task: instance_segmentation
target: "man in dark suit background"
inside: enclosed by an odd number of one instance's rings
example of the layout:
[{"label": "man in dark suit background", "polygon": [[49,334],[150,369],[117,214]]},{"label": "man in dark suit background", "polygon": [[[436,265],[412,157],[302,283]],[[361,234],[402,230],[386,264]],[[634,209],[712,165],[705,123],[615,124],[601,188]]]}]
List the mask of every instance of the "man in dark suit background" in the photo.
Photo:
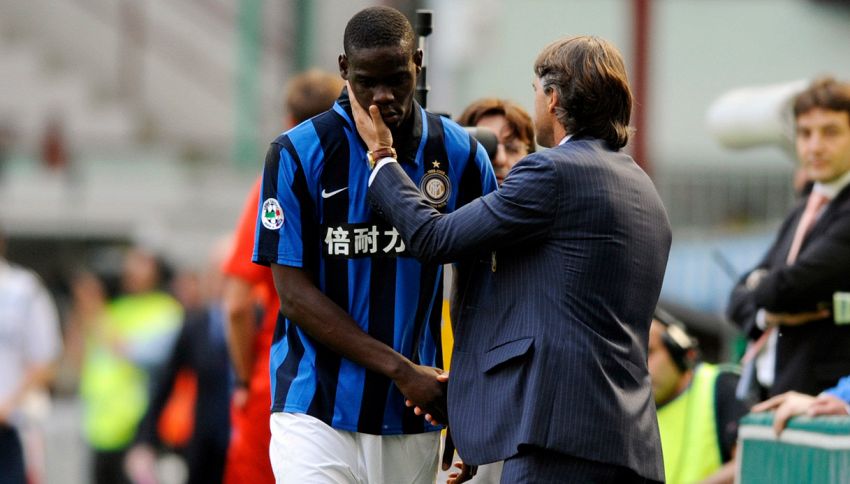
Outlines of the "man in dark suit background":
[{"label": "man in dark suit background", "polygon": [[392,136],[384,126],[377,106],[355,109],[356,125],[373,158],[381,158],[370,178],[370,196],[401,234],[413,255],[434,262],[459,261],[468,274],[460,290],[451,376],[448,385],[448,416],[459,454],[470,465],[505,459],[502,482],[631,482],[664,481],[663,466],[655,409],[647,366],[648,330],[662,282],[671,240],[667,215],[649,177],[621,149],[628,140],[632,99],[621,55],[611,43],[593,36],[559,39],[542,50],[535,63],[535,126],[538,143],[551,148],[526,157],[511,170],[500,189],[444,216],[431,207],[437,194],[454,189],[439,178],[415,187],[391,156]]},{"label": "man in dark suit background", "polygon": [[810,194],[795,207],[782,224],[776,239],[759,265],[740,280],[731,294],[728,315],[754,343],[745,358],[754,357],[758,381],[770,397],[790,390],[814,395],[836,384],[839,378],[850,373],[850,325],[836,325],[830,312],[834,293],[850,291],[850,151],[850,84],[823,77],[815,81],[795,99],[793,107],[796,125],[796,146],[798,158],[809,180],[814,183]]}]

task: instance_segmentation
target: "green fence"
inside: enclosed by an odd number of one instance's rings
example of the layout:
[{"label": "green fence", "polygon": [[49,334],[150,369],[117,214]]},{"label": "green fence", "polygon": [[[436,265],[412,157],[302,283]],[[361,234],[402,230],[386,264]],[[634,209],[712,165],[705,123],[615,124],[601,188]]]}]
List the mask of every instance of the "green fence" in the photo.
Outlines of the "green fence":
[{"label": "green fence", "polygon": [[738,457],[738,482],[744,484],[767,483],[850,483],[850,417],[797,417],[792,420],[778,438],[772,429],[773,413],[748,414],[742,419],[739,430]]}]

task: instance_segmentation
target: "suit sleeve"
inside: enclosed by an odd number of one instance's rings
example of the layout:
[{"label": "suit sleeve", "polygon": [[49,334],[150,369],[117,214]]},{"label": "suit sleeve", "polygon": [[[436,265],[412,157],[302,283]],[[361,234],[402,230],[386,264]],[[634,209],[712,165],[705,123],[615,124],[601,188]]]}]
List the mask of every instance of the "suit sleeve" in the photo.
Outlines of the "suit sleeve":
[{"label": "suit sleeve", "polygon": [[808,243],[793,264],[781,266],[770,270],[753,292],[753,300],[758,307],[762,307],[772,312],[796,312],[816,309],[818,303],[831,300],[832,292],[838,287],[846,286],[847,274],[850,274],[850,209],[843,208],[831,221],[826,231]]},{"label": "suit sleeve", "polygon": [[500,189],[473,201],[449,214],[441,214],[425,201],[397,163],[390,163],[381,168],[370,185],[369,193],[382,214],[399,230],[412,254],[423,261],[442,263],[457,260],[471,253],[489,250],[542,238],[549,231],[555,216],[559,195],[555,189],[556,177],[553,163],[538,154],[526,158],[516,165]]},{"label": "suit sleeve", "polygon": [[783,223],[776,238],[766,254],[755,268],[743,275],[732,290],[727,308],[727,318],[738,326],[750,339],[757,339],[763,331],[756,326],[756,315],[760,307],[755,300],[754,292],[751,288],[747,288],[745,283],[750,274],[757,270],[770,270],[770,261],[777,260],[783,236],[790,228],[794,217],[789,217]]}]

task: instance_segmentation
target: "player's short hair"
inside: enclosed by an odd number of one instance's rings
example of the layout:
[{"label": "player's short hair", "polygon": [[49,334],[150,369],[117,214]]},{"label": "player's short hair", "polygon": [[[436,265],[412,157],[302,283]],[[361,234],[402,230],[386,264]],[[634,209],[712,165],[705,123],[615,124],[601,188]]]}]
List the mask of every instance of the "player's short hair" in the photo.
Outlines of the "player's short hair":
[{"label": "player's short hair", "polygon": [[393,8],[384,6],[377,6],[361,10],[350,19],[345,29],[343,41],[345,54],[348,56],[356,49],[392,46],[400,46],[409,50],[411,54],[415,51],[414,32],[409,20],[399,11]]}]

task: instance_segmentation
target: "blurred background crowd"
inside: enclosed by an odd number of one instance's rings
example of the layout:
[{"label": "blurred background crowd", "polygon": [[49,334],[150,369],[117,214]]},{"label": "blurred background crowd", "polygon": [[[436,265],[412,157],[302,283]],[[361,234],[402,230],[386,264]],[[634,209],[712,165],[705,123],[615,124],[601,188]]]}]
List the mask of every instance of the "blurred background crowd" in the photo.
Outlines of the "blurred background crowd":
[{"label": "blurred background crowd", "polygon": [[[297,74],[315,67],[335,73],[345,23],[355,12],[376,2],[361,0],[144,0],[0,0],[0,237],[5,240],[3,259],[36,272],[45,287],[35,354],[61,361],[52,376],[32,374],[34,391],[16,401],[12,412],[0,400],[0,418],[19,424],[32,482],[90,482],[94,474],[126,465],[123,453],[135,444],[157,441],[184,452],[175,462],[161,461],[161,473],[179,482],[187,473],[189,434],[207,431],[205,452],[225,454],[231,390],[241,382],[228,364],[221,269],[246,195],[261,169],[266,145],[289,123],[291,106],[284,103],[284,85]],[[398,8],[412,19],[417,8],[434,10],[434,29],[427,54],[428,109],[458,118],[471,101],[487,96],[508,99],[532,113],[531,61],[542,46],[561,35],[595,34],[615,42],[626,57],[637,106],[631,121],[637,132],[627,149],[652,177],[666,206],[675,233],[661,301],[700,343],[701,358],[714,363],[738,362],[747,341],[724,316],[729,295],[738,279],[758,263],[797,196],[790,101],[812,79],[824,73],[850,80],[850,2],[841,0],[397,0],[380,2]],[[209,390],[203,400],[219,429],[180,428],[185,419],[167,417]],[[200,356],[182,344],[197,339],[198,330],[210,342]],[[535,148],[501,142],[499,159]],[[138,476],[145,476],[149,454],[134,452]],[[204,372],[232,375],[217,382],[204,381]],[[518,131],[511,136],[525,144],[530,137]],[[164,415],[151,422],[151,407]],[[467,125],[481,120],[466,112]],[[158,394],[159,386],[176,390]]]}]

